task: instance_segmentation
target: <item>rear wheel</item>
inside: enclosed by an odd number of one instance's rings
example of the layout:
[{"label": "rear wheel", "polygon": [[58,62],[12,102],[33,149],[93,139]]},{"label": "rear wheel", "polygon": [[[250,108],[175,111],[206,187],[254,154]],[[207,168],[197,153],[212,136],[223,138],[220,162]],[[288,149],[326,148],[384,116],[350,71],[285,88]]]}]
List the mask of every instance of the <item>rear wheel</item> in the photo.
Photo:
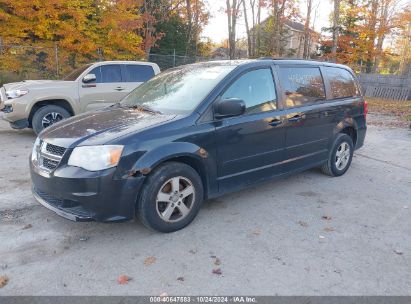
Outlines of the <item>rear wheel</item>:
[{"label": "rear wheel", "polygon": [[137,204],[137,209],[138,215],[142,223],[149,228],[162,232],[172,232],[181,229],[190,224],[197,214],[201,206],[203,199],[203,187],[201,179],[197,172],[191,167],[185,164],[176,162],[167,162],[155,169],[148,177],[145,185],[142,190],[140,198]]},{"label": "rear wheel", "polygon": [[70,113],[65,109],[59,106],[53,105],[46,105],[36,110],[33,116],[32,121],[32,126],[35,133],[38,134],[44,129],[52,125],[57,122],[70,117]]},{"label": "rear wheel", "polygon": [[335,140],[328,160],[321,168],[324,173],[331,176],[340,176],[344,174],[348,169],[351,163],[354,149],[353,144],[351,137],[346,134],[341,133],[337,135]]}]

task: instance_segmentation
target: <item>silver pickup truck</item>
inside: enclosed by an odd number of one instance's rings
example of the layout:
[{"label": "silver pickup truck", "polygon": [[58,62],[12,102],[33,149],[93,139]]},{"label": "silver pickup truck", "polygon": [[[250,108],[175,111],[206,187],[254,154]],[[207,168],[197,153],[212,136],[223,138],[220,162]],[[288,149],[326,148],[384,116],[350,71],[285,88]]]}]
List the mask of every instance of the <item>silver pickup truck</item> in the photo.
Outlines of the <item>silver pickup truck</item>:
[{"label": "silver pickup truck", "polygon": [[142,83],[161,72],[156,63],[132,61],[106,61],[87,65],[76,70],[62,80],[28,80],[20,82],[6,84],[0,88],[0,109],[4,112],[3,118],[10,123],[11,127],[16,129],[31,128],[37,133],[56,122],[74,115],[110,105],[119,101],[125,96]]}]

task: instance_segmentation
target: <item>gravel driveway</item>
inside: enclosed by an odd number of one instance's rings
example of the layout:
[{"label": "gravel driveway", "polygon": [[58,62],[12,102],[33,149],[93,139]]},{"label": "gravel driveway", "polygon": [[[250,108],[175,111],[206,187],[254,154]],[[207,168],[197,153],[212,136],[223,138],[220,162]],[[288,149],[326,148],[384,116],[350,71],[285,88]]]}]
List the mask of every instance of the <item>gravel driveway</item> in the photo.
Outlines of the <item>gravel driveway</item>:
[{"label": "gravel driveway", "polygon": [[[330,178],[313,169],[277,182],[270,182],[206,202],[195,221],[184,230],[170,234],[162,234],[149,231],[138,222],[110,224],[94,223],[76,223],[63,219],[36,203],[30,192],[28,157],[35,138],[30,130],[12,131],[5,122],[0,121],[0,152],[2,160],[0,170],[0,276],[8,276],[8,282],[0,291],[0,295],[159,295],[165,292],[171,295],[379,295],[411,295],[411,131],[404,129],[369,126],[365,147],[357,151],[350,170],[341,178]],[[128,284],[120,285],[116,280],[123,274],[131,278]]]}]

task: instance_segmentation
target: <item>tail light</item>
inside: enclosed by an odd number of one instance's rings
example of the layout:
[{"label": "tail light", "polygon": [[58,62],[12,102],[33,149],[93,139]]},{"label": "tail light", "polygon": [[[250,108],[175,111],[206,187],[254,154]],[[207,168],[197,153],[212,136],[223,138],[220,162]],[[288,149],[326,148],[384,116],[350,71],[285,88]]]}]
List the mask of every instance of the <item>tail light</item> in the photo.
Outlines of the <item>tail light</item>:
[{"label": "tail light", "polygon": [[364,100],[363,107],[364,107],[363,112],[364,117],[366,117],[366,116],[368,112],[368,104],[366,100]]}]

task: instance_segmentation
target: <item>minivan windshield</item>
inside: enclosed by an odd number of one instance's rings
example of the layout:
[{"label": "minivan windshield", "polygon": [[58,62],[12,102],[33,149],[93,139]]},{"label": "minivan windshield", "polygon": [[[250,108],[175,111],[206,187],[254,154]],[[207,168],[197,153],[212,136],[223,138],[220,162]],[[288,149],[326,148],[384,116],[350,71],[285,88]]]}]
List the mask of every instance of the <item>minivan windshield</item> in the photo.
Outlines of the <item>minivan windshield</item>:
[{"label": "minivan windshield", "polygon": [[85,70],[91,66],[91,64],[86,64],[88,65],[85,65],[76,69],[69,74],[65,77],[64,76],[63,80],[68,81],[73,81],[77,80],[77,79]]},{"label": "minivan windshield", "polygon": [[187,114],[192,112],[195,108],[228,73],[233,70],[236,66],[227,64],[223,65],[209,64],[195,64],[177,68],[171,69],[160,74],[138,87],[121,101],[121,105],[133,107],[145,107],[155,111],[167,114]]}]

